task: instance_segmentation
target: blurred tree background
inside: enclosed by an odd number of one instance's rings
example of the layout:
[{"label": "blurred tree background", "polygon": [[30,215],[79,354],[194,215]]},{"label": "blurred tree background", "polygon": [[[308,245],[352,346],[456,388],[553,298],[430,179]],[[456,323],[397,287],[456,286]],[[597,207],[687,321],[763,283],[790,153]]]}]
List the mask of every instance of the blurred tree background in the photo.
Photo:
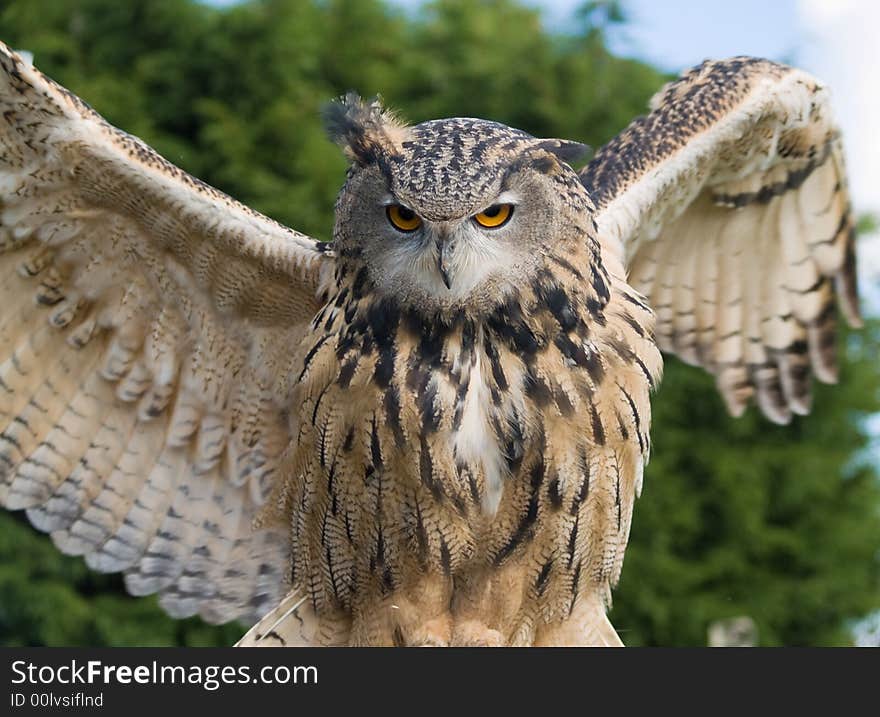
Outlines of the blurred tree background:
[{"label": "blurred tree background", "polygon": [[[646,64],[613,56],[605,47],[607,24],[625,22],[625,2],[585,2],[576,26],[559,35],[545,28],[538,12],[514,0],[437,0],[410,14],[379,0],[260,0],[219,7],[188,0],[6,0],[0,3],[0,39],[32,53],[43,71],[84,98],[113,123],[141,137],[183,168],[282,222],[324,239],[331,235],[333,199],[344,178],[345,162],[320,128],[319,109],[329,99],[352,88],[367,96],[379,93],[412,122],[450,115],[478,116],[505,122],[541,136],[560,136],[600,146],[645,109],[648,98],[667,78]],[[754,618],[763,645],[849,645],[852,623],[880,608],[880,490],[868,419],[880,411],[880,325],[872,320],[863,331],[840,337],[845,359],[839,386],[816,390],[814,414],[787,427],[772,426],[753,411],[737,421],[727,417],[710,377],[671,360],[655,403],[654,447],[612,616],[625,642],[634,645],[704,645],[710,622],[743,614]],[[120,577],[92,574],[80,559],[64,557],[20,515],[0,514],[0,643],[8,645],[229,645],[241,635],[242,625],[209,626],[196,619],[174,622],[163,615],[155,600],[126,597]]]}]

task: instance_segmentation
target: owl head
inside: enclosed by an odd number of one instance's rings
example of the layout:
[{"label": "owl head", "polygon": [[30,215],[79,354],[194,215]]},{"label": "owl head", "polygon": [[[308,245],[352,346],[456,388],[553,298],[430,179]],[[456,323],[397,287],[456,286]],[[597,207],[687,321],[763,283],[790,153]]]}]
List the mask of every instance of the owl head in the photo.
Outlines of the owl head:
[{"label": "owl head", "polygon": [[367,103],[352,94],[329,106],[324,118],[331,138],[342,146],[352,163],[336,205],[334,245],[340,259],[364,265],[378,291],[394,297],[403,305],[432,313],[463,310],[490,310],[540,270],[549,253],[564,252],[566,242],[583,241],[592,226],[592,202],[569,163],[585,155],[586,146],[575,142],[538,138],[496,122],[469,118],[441,119],[407,127],[375,101]]}]

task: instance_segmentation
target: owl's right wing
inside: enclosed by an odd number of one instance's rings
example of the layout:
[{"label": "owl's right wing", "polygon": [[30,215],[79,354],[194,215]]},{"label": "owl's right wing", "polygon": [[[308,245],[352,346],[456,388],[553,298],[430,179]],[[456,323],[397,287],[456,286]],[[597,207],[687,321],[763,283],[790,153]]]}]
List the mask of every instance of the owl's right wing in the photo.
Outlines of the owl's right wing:
[{"label": "owl's right wing", "polygon": [[712,372],[730,411],[738,416],[752,397],[769,419],[785,424],[793,413],[806,413],[810,408],[811,372],[826,383],[836,379],[836,303],[852,325],[859,325],[854,246],[855,232],[849,201],[840,135],[831,111],[828,88],[805,72],[764,60],[742,57],[723,61],[707,61],[671,83],[651,100],[652,113],[637,119],[597,153],[580,176],[596,202],[598,231],[608,250],[618,253],[629,271],[629,283],[646,297],[657,315],[656,339],[661,349]]},{"label": "owl's right wing", "polygon": [[322,303],[322,287],[332,279],[333,260],[325,245],[271,221],[178,169],[137,139],[110,126],[82,102],[0,43],[0,488],[0,505],[21,510],[66,553],[81,555],[98,571],[124,571],[128,590],[134,594],[160,593],[160,602],[174,617],[199,613],[213,623],[260,616],[284,595],[289,552],[286,531],[270,526],[254,528],[254,515],[271,487],[281,454],[289,442],[284,402],[286,381],[301,337]]}]

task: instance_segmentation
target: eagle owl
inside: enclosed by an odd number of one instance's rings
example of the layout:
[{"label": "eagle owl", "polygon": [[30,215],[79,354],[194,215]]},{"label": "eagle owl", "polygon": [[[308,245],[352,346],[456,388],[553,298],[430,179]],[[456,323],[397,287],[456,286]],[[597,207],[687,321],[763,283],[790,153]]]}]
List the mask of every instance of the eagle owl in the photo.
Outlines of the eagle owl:
[{"label": "eagle owl", "polygon": [[156,594],[172,616],[200,615],[210,621],[259,620],[240,645],[619,645],[606,612],[621,565],[650,447],[650,393],[660,380],[662,349],[713,373],[730,412],[740,414],[752,399],[773,422],[810,410],[810,380],[834,381],[836,304],[857,324],[853,228],[839,136],[823,85],[801,71],[751,57],[704,63],[658,92],[650,107],[579,172],[573,168],[584,149],[576,142],[538,138],[495,122],[459,117],[406,126],[377,104],[349,95],[327,109],[327,129],[351,161],[338,201],[333,239],[328,245],[281,226],[184,173],[0,44],[0,421],[0,500],[98,571],[122,571],[133,595]]}]

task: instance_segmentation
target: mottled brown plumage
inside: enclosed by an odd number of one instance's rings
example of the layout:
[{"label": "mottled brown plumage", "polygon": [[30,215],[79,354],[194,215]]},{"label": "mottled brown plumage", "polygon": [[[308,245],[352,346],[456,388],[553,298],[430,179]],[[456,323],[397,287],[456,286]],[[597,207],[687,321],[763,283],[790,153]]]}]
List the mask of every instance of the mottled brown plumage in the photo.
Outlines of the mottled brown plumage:
[{"label": "mottled brown plumage", "polygon": [[764,60],[742,57],[722,62],[705,62],[669,85],[652,100],[653,113],[636,121],[601,150],[581,174],[599,208],[597,219],[601,236],[620,239],[633,287],[646,296],[657,315],[657,338],[660,348],[712,372],[730,411],[739,416],[753,396],[768,419],[786,424],[794,413],[808,413],[811,402],[811,370],[822,382],[836,381],[836,299],[851,325],[860,325],[855,266],[855,226],[850,207],[840,136],[831,116],[827,88],[805,73]]},{"label": "mottled brown plumage", "polygon": [[569,166],[584,148],[567,140],[539,139],[497,123],[460,117],[407,127],[378,105],[349,96],[327,110],[327,129],[353,162],[338,201],[332,248],[280,226],[171,166],[139,141],[109,126],[84,104],[0,45],[0,307],[0,499],[9,509],[21,509],[66,552],[83,555],[95,570],[123,571],[133,594],[157,593],[168,612],[219,621],[263,617],[239,644],[486,645],[620,644],[605,614],[620,569],[650,444],[650,392],[661,376],[660,346],[714,372],[732,411],[741,411],[751,394],[774,421],[809,408],[810,368],[824,381],[833,377],[834,293],[857,321],[850,218],[840,146],[822,86],[801,72],[745,57],[698,67],[655,97],[652,111],[607,145],[579,175]]}]

